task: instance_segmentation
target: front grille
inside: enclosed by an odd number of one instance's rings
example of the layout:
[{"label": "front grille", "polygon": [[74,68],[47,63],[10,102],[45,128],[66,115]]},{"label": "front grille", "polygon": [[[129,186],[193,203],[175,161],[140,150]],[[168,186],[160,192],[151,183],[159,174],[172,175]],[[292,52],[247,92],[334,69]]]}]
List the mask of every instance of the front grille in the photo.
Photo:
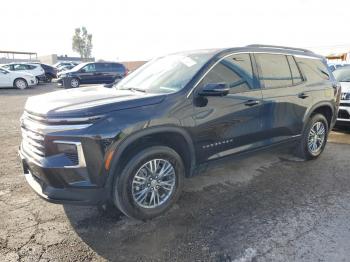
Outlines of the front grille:
[{"label": "front grille", "polygon": [[338,114],[338,118],[343,119],[350,119],[350,117],[349,113],[345,110],[339,110]]},{"label": "front grille", "polygon": [[350,103],[340,103],[340,106],[346,107],[350,107]]},{"label": "front grille", "polygon": [[79,158],[77,153],[65,153],[65,156],[71,161],[73,165],[78,165],[79,163]]},{"label": "front grille", "polygon": [[342,93],[341,96],[341,100],[350,100],[350,93]]},{"label": "front grille", "polygon": [[40,158],[45,157],[44,135],[39,132],[35,129],[31,125],[25,124],[26,118],[29,119],[29,117],[23,116],[21,120],[22,143],[23,150],[28,154],[33,157],[36,158]]}]

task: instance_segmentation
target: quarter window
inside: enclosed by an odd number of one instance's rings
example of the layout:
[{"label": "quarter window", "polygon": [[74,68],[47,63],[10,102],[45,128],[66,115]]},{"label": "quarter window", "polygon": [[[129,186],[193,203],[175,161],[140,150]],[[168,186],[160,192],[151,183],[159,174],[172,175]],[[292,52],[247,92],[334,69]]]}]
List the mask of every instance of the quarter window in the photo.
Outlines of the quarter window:
[{"label": "quarter window", "polygon": [[293,85],[292,77],[291,72],[287,59],[285,55],[271,54],[256,54],[255,56],[260,67],[261,72],[260,73],[260,80],[264,85],[265,88],[274,88],[285,87]]},{"label": "quarter window", "polygon": [[226,58],[222,60],[213,68],[211,70],[204,78],[199,86],[203,86],[210,83],[227,83],[230,88],[230,93],[236,93],[248,91],[253,88],[253,74],[251,60],[249,54],[236,54]]},{"label": "quarter window", "polygon": [[306,77],[309,82],[319,82],[325,80],[329,80],[330,78],[328,71],[328,70],[325,65],[320,59],[302,58],[296,57],[296,61]]}]

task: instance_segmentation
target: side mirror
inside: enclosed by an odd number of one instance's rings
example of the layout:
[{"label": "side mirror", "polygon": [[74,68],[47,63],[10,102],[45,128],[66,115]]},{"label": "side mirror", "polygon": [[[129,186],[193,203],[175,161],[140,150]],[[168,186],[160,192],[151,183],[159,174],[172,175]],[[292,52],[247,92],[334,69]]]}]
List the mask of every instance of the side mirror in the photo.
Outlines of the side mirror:
[{"label": "side mirror", "polygon": [[85,73],[87,71],[83,68],[81,69],[80,70],[81,73]]},{"label": "side mirror", "polygon": [[227,83],[209,83],[202,87],[203,88],[199,91],[198,95],[203,96],[226,96],[229,92],[230,89]]}]

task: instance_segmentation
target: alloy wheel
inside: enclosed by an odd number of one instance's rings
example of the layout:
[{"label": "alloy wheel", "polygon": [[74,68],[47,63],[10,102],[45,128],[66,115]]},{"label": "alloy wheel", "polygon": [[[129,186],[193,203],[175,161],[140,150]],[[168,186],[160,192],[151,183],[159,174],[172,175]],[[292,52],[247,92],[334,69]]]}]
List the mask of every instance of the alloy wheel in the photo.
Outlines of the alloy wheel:
[{"label": "alloy wheel", "polygon": [[315,123],[314,123],[310,130],[308,138],[308,147],[309,151],[313,154],[316,154],[322,147],[324,143],[326,135],[326,130],[325,125],[323,122],[319,121]]},{"label": "alloy wheel", "polygon": [[166,202],[173,193],[175,188],[176,178],[175,170],[173,166],[168,160],[162,159],[152,159],[141,166],[134,176],[132,183],[132,193],[133,199],[140,207],[147,208],[155,208],[161,205]]}]

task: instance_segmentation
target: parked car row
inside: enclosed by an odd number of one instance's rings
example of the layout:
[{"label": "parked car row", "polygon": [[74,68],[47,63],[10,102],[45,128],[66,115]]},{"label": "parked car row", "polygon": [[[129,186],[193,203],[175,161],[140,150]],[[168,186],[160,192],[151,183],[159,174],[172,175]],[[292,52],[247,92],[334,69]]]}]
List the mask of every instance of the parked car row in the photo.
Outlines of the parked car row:
[{"label": "parked car row", "polygon": [[14,87],[20,89],[24,89],[30,86],[33,86],[37,84],[37,80],[35,76],[32,74],[25,72],[15,71],[11,71],[4,68],[0,68],[0,86],[1,88],[8,87]]},{"label": "parked car row", "polygon": [[[53,67],[45,64],[33,62],[34,63],[13,63],[1,65],[1,68],[5,70],[1,72],[5,72],[6,77],[2,73],[2,83],[1,87],[15,87],[20,88],[13,82],[8,82],[8,79],[12,79],[12,76],[18,78],[22,78],[21,82],[24,81],[27,83],[25,85],[21,85],[21,89],[34,85],[38,84],[40,82],[51,82],[53,78],[57,78],[57,70]],[[28,76],[34,76],[35,82],[33,83],[27,81]]]}]

